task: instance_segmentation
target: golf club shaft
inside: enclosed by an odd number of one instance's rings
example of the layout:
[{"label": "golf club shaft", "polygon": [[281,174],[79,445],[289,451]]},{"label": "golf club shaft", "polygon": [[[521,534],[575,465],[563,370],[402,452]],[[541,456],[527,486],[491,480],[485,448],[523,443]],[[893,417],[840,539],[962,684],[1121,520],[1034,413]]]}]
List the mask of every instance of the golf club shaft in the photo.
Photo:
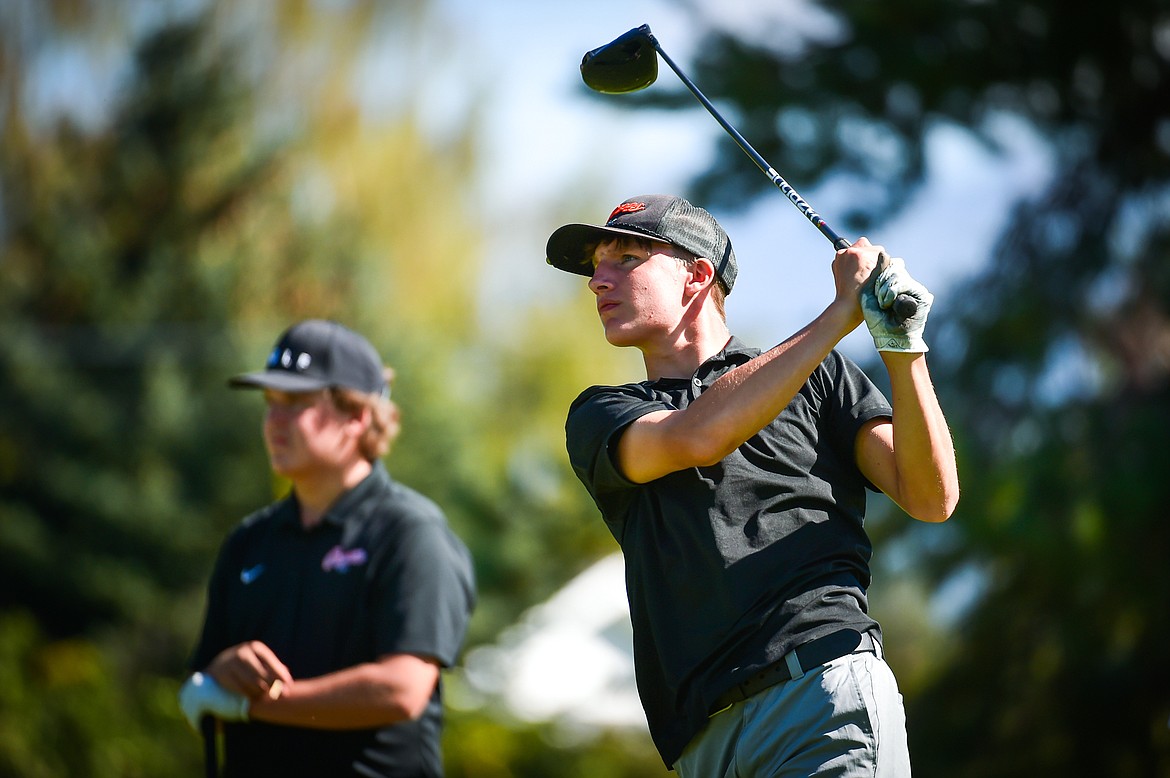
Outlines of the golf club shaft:
[{"label": "golf club shaft", "polygon": [[217,734],[217,724],[215,718],[209,714],[204,714],[200,720],[200,731],[202,735],[204,751],[205,775],[209,778],[218,778],[219,774]]},{"label": "golf club shaft", "polygon": [[751,145],[718,111],[708,99],[674,62],[661,46],[656,38],[651,34],[650,39],[656,51],[690,91],[733,139],[741,149],[788,199],[799,209],[838,250],[850,247],[849,241],[837,234],[825,221],[796,191]]},{"label": "golf club shaft", "polygon": [[[719,112],[707,98],[664,50],[654,35],[646,27],[646,34],[655,51],[703,106],[733,139],[741,149],[773,183],[797,208],[833,245],[838,250],[850,248],[850,242],[835,232],[825,221],[796,191],[751,145]],[[909,295],[899,294],[892,307],[898,318],[903,321],[917,313],[917,301]]]}]

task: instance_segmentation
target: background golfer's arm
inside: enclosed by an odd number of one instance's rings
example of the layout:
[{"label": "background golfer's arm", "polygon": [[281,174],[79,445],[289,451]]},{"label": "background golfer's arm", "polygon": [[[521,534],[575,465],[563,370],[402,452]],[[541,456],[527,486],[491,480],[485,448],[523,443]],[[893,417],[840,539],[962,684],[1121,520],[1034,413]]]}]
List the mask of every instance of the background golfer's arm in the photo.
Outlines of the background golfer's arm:
[{"label": "background golfer's arm", "polygon": [[438,679],[440,670],[437,661],[412,655],[397,654],[386,656],[376,662],[365,663],[313,678],[299,679],[286,686],[276,701],[263,696],[253,700],[249,715],[252,720],[287,725],[336,730],[373,728],[416,719],[425,711]]},{"label": "background golfer's arm", "polygon": [[891,378],[893,422],[886,418],[873,420],[858,434],[855,453],[859,467],[869,480],[914,518],[929,522],[942,522],[950,516],[958,502],[960,490],[952,438],[934,390],[923,354],[880,352]]},{"label": "background golfer's arm", "polygon": [[788,404],[812,372],[843,337],[861,322],[859,308],[847,301],[833,303],[813,322],[784,342],[722,376],[684,410],[651,412],[627,426],[618,442],[616,463],[625,477],[636,483],[645,483],[681,469],[716,464],[772,421]]}]

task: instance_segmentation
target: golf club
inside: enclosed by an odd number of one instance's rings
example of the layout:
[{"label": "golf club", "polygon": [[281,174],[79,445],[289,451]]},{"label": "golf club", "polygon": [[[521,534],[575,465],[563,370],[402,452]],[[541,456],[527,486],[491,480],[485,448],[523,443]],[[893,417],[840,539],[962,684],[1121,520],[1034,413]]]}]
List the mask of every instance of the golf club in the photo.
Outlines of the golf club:
[{"label": "golf club", "polygon": [[211,714],[204,714],[200,719],[200,731],[203,741],[205,775],[209,778],[218,778],[219,772],[218,736],[216,719]]},{"label": "golf club", "polygon": [[[740,148],[772,182],[838,250],[849,248],[850,242],[836,233],[825,221],[743,137],[716,109],[706,97],[665,52],[646,24],[631,30],[605,45],[587,52],[583,57],[580,68],[584,83],[593,90],[608,94],[617,94],[640,90],[655,82],[658,73],[657,56],[661,57],[689,90],[735,141]],[[898,319],[903,321],[917,313],[917,301],[909,295],[901,294],[895,299],[892,308]]]}]

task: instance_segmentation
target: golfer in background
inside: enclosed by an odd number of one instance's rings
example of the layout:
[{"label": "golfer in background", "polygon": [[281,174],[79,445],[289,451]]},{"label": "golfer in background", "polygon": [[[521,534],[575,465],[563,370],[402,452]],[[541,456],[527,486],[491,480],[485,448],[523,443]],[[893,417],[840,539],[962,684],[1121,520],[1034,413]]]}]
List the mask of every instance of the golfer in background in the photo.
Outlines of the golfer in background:
[{"label": "golfer in background", "polygon": [[[645,382],[587,388],[572,404],[566,422],[568,457],[623,551],[633,626],[636,680],[652,736],[666,765],[687,778],[735,776],[907,776],[910,771],[903,706],[894,677],[884,660],[880,627],[867,611],[871,545],[863,526],[867,489],[882,490],[915,519],[939,523],[951,515],[960,494],[952,442],[928,374],[923,333],[932,297],[903,267],[864,239],[837,253],[831,266],[836,292],[819,316],[786,341],[763,353],[730,335],[723,305],[736,280],[737,264],[729,239],[712,215],[680,198],[651,194],[620,203],[604,225],[571,224],[554,231],[547,244],[546,261],[560,269],[587,276],[607,342],[640,350],[646,370]],[[864,321],[872,334],[892,384],[892,405],[861,370],[834,347]],[[899,293],[916,298],[917,314],[901,322],[888,310]]]},{"label": "golfer in background", "polygon": [[282,334],[262,371],[235,377],[231,386],[261,389],[267,406],[262,430],[272,469],[293,485],[289,495],[245,518],[223,543],[211,578],[204,627],[190,664],[194,672],[180,691],[180,705],[193,727],[209,715],[222,722],[226,776],[440,776],[441,670],[454,664],[460,652],[475,598],[472,563],[465,545],[451,532],[440,509],[430,500],[393,479],[381,461],[399,432],[399,413],[389,394],[390,371],[366,339],[335,322],[308,319]]}]

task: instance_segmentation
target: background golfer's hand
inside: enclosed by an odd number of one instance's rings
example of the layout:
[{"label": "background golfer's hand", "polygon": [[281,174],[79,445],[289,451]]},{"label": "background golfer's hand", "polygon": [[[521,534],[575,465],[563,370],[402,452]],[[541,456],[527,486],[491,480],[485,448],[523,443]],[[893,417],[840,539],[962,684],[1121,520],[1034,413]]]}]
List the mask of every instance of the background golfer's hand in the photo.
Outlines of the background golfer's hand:
[{"label": "background golfer's hand", "polygon": [[[867,326],[879,351],[917,353],[929,351],[922,335],[934,297],[925,287],[910,276],[901,258],[883,258],[861,291],[860,302]],[[900,321],[892,309],[895,298],[903,294],[913,297],[917,304],[916,314]]]},{"label": "background golfer's hand", "polygon": [[210,676],[196,671],[182,686],[179,693],[180,707],[193,729],[199,731],[201,718],[207,713],[225,721],[247,721],[250,704],[249,698],[241,694],[231,692],[223,688]]},{"label": "background golfer's hand", "polygon": [[293,679],[288,669],[267,645],[259,641],[248,641],[221,651],[203,671],[212,677],[226,690],[253,699],[270,693],[274,684],[278,681],[285,685],[291,684]]}]

